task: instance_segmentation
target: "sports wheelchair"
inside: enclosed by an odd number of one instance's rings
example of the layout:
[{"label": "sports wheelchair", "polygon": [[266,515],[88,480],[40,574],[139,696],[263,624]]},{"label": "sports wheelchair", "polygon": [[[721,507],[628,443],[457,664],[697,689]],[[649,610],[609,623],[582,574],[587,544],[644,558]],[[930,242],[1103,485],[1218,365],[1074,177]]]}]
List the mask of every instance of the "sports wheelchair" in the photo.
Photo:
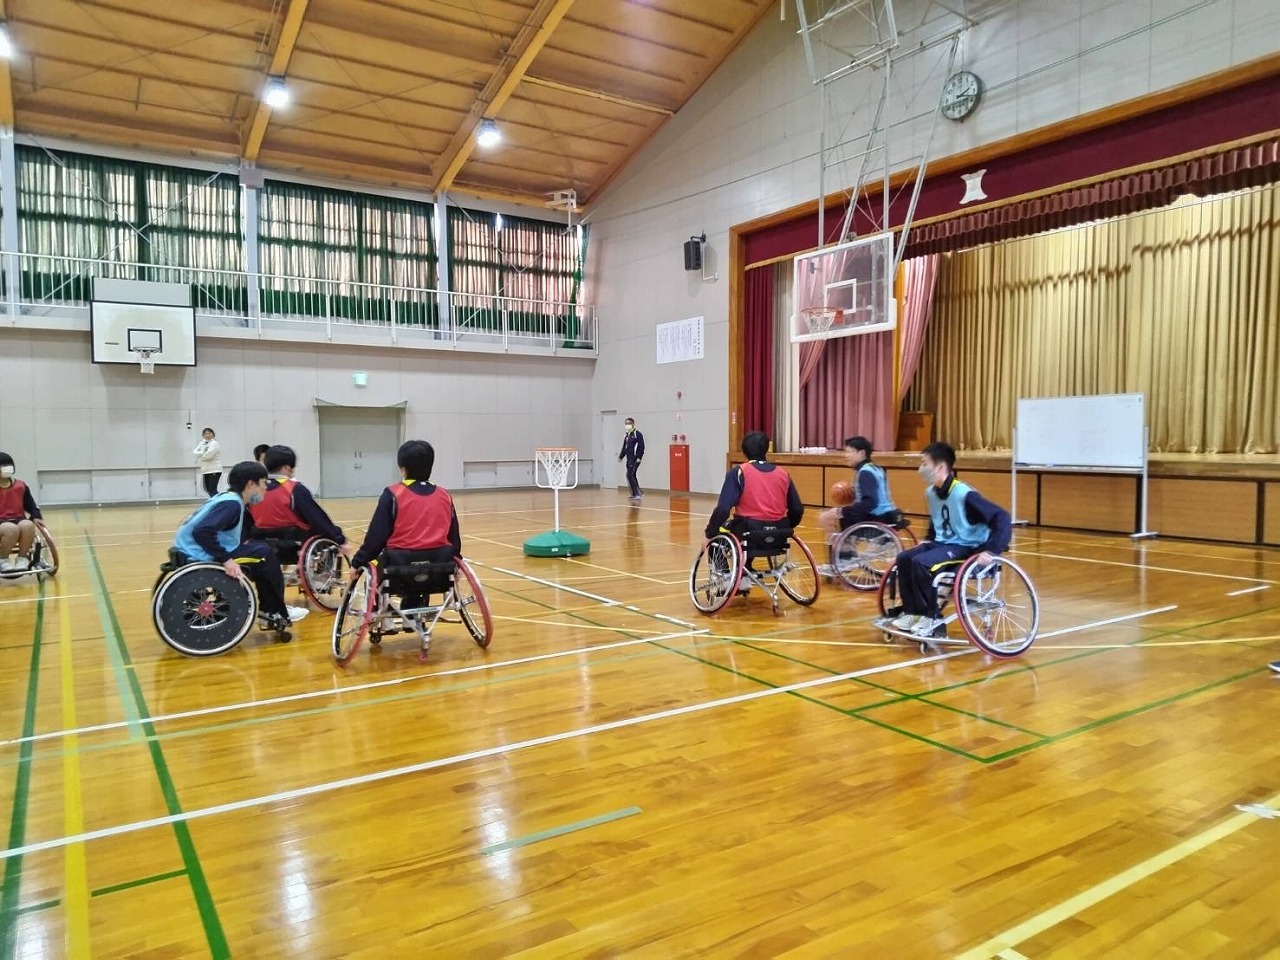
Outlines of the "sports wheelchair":
[{"label": "sports wheelchair", "polygon": [[300,536],[273,536],[267,531],[259,531],[258,538],[271,548],[284,572],[286,586],[297,586],[305,598],[315,606],[330,613],[336,612],[340,603],[350,567],[347,559],[336,542],[328,537],[318,536],[307,537],[299,531]]},{"label": "sports wheelchair", "polygon": [[[462,556],[439,560],[408,560],[389,550],[381,560],[359,569],[355,579],[349,581],[335,616],[332,635],[332,653],[341,666],[349,665],[366,637],[375,647],[386,636],[404,633],[415,633],[420,641],[419,661],[426,662],[434,626],[440,622],[462,622],[478,647],[488,648],[493,635],[492,615],[480,582]],[[431,603],[432,596],[438,594],[441,602]]]},{"label": "sports wheelchair", "polygon": [[293,638],[287,622],[260,617],[256,592],[248,578],[232,579],[218,563],[193,561],[176,549],[170,549],[168,559],[162,564],[152,592],[152,611],[153,623],[162,640],[173,649],[187,656],[206,657],[225,653],[241,642],[259,620],[264,631],[274,633],[278,641],[287,642]]},{"label": "sports wheelchair", "polygon": [[917,539],[910,527],[910,520],[899,511],[893,520],[867,520],[852,525],[835,535],[829,545],[830,566],[821,570],[828,580],[836,577],[855,590],[869,592],[878,588],[886,571],[892,567],[898,553],[917,544]]},{"label": "sports wheelchair", "polygon": [[25,557],[19,557],[16,548],[12,556],[16,559],[26,559],[28,564],[25,569],[0,571],[0,580],[15,580],[32,575],[40,580],[56,576],[59,565],[59,556],[55,543],[43,521],[34,519],[35,535],[32,545]]},{"label": "sports wheelchair", "polygon": [[[817,569],[811,550],[787,524],[751,520],[746,522],[741,537],[725,530],[711,538],[697,556],[690,571],[689,590],[695,608],[708,615],[718,612],[737,594],[744,593],[753,585],[761,587],[770,598],[774,616],[779,614],[778,595],[779,589],[799,605],[808,606],[815,602],[820,591]],[[766,569],[756,569],[758,560],[765,560]]]},{"label": "sports wheelchair", "polygon": [[[967,559],[956,569],[939,572],[932,581],[937,592],[940,618],[924,624],[923,629],[905,630],[894,627],[891,622],[904,612],[899,599],[896,565],[889,568],[880,581],[878,599],[881,617],[872,622],[874,626],[883,631],[886,643],[896,636],[917,642],[922,653],[938,649],[941,645],[971,643],[993,658],[1010,659],[1024,653],[1035,641],[1039,625],[1039,602],[1034,586],[1025,572],[1012,560],[998,556],[984,563],[976,555]],[[951,639],[946,636],[946,625],[958,620],[967,639]],[[953,608],[947,613],[949,602]]]}]

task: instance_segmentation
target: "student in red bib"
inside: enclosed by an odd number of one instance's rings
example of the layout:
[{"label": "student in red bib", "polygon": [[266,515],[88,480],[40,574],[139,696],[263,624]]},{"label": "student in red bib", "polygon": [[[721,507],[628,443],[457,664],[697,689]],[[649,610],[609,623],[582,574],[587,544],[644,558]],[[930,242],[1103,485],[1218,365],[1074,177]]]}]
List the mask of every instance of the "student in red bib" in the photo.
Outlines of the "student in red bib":
[{"label": "student in red bib", "polygon": [[325,537],[338,543],[342,552],[349,558],[355,553],[355,547],[347,541],[341,529],[335,525],[326,512],[316,501],[307,487],[295,479],[296,454],[289,446],[276,445],[266,449],[262,461],[269,475],[263,500],[247,507],[252,524],[244,539],[269,539],[302,542],[313,536]]},{"label": "student in red bib", "polygon": [[[396,459],[402,476],[401,482],[386,488],[381,494],[363,543],[351,560],[353,580],[361,568],[372,563],[395,565],[419,561],[446,561],[462,554],[458,520],[451,496],[447,490],[429,481],[435,460],[434,448],[424,440],[410,440],[399,446]],[[421,597],[403,597],[403,606],[408,607],[421,605]]]},{"label": "student in red bib", "polygon": [[[28,570],[29,556],[36,534],[35,521],[42,519],[42,515],[28,486],[15,476],[16,468],[15,462],[9,454],[0,452],[0,572],[16,572]],[[18,552],[17,559],[9,561],[16,545]]]},{"label": "student in red bib", "polygon": [[770,439],[763,432],[753,431],[742,439],[742,451],[748,460],[727,472],[718,501],[704,532],[704,545],[723,528],[740,537],[751,521],[780,522],[784,520],[794,530],[802,520],[804,508],[795,485],[785,470],[766,461]]}]

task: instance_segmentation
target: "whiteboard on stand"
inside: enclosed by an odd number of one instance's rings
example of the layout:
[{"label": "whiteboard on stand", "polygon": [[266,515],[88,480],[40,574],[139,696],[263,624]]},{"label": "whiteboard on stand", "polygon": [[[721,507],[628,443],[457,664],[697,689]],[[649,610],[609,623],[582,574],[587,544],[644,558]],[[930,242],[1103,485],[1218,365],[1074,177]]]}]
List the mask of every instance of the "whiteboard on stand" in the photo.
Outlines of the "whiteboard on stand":
[{"label": "whiteboard on stand", "polygon": [[1146,464],[1147,444],[1143,393],[1070,397],[1022,398],[1017,401],[1014,461],[1019,465],[1035,465],[1049,467],[1142,470]]}]

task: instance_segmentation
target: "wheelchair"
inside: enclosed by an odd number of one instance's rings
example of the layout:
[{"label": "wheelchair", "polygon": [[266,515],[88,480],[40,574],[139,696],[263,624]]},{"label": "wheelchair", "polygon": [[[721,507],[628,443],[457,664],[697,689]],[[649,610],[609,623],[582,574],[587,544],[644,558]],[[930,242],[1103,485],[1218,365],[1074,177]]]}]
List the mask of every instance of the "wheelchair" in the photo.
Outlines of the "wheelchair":
[{"label": "wheelchair", "polygon": [[[817,567],[809,547],[787,524],[751,521],[741,538],[733,533],[723,531],[711,538],[695,559],[690,574],[689,589],[692,602],[700,613],[711,615],[724,608],[734,596],[753,586],[758,586],[770,597],[773,615],[779,615],[778,592],[784,593],[797,604],[808,606],[815,602],[819,593]],[[767,566],[757,570],[756,563],[762,559]]]},{"label": "wheelchair", "polygon": [[333,613],[338,609],[349,570],[349,563],[334,540],[323,536],[299,537],[275,537],[261,531],[260,539],[272,549],[284,572],[286,586],[297,586],[304,597],[317,608]]},{"label": "wheelchair", "polygon": [[899,553],[917,544],[917,539],[910,527],[910,520],[899,511],[895,520],[867,520],[852,525],[836,534],[829,545],[830,563],[828,581],[837,577],[844,583],[855,590],[869,592],[878,589],[886,571],[891,568]]},{"label": "wheelchair", "polygon": [[[167,560],[162,564],[152,592],[152,616],[155,627],[162,640],[174,650],[191,657],[209,657],[227,652],[241,642],[259,620],[258,598],[248,577],[230,578],[219,563],[192,561],[179,551],[171,549]],[[283,642],[291,640],[292,634],[285,624],[262,619],[261,628]]]},{"label": "wheelchair", "polygon": [[[56,545],[45,524],[40,520],[33,520],[35,535],[32,545],[26,556],[28,563],[27,569],[0,572],[0,580],[16,580],[33,575],[39,580],[56,576],[59,565],[59,556]],[[16,548],[13,557],[17,556]]]},{"label": "wheelchair", "polygon": [[[887,643],[895,636],[918,642],[921,653],[936,652],[943,644],[972,644],[993,658],[1010,659],[1019,656],[1033,644],[1038,632],[1040,611],[1037,593],[1028,575],[1014,561],[999,556],[986,563],[981,563],[976,555],[967,559],[956,569],[939,572],[933,580],[941,616],[923,632],[908,631],[893,627],[891,621],[903,613],[899,598],[896,566],[891,566],[881,579],[878,594],[878,605],[881,617],[872,622],[882,632]],[[946,626],[958,620],[966,639],[952,639],[946,636]]]},{"label": "wheelchair", "polygon": [[[462,556],[449,559],[400,561],[393,555],[359,569],[357,577],[349,581],[336,613],[332,635],[332,653],[341,666],[349,665],[367,637],[371,645],[378,646],[384,637],[404,633],[416,634],[420,642],[419,661],[426,662],[434,628],[438,622],[462,623],[476,644],[483,649],[489,647],[493,634],[492,615],[480,582]],[[439,594],[440,603],[431,603],[432,596]]]}]

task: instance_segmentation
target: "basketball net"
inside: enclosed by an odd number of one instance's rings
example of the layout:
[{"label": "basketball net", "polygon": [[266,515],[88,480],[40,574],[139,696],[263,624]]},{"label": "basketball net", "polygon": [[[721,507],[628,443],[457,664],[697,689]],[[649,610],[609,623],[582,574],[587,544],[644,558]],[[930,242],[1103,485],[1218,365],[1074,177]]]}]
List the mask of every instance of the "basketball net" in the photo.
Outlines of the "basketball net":
[{"label": "basketball net", "polygon": [[[559,532],[559,491],[576,488],[578,484],[578,450],[574,448],[535,448],[535,485],[541,489],[553,489],[554,499],[554,531]],[[572,467],[572,480],[570,480],[570,471]],[[538,464],[543,468],[539,472]]]},{"label": "basketball net", "polygon": [[825,333],[834,325],[843,321],[843,311],[831,308],[807,308],[801,311],[809,334]]},{"label": "basketball net", "polygon": [[151,358],[153,355],[154,351],[147,349],[140,349],[133,351],[138,355],[141,374],[153,374],[155,365]]}]

